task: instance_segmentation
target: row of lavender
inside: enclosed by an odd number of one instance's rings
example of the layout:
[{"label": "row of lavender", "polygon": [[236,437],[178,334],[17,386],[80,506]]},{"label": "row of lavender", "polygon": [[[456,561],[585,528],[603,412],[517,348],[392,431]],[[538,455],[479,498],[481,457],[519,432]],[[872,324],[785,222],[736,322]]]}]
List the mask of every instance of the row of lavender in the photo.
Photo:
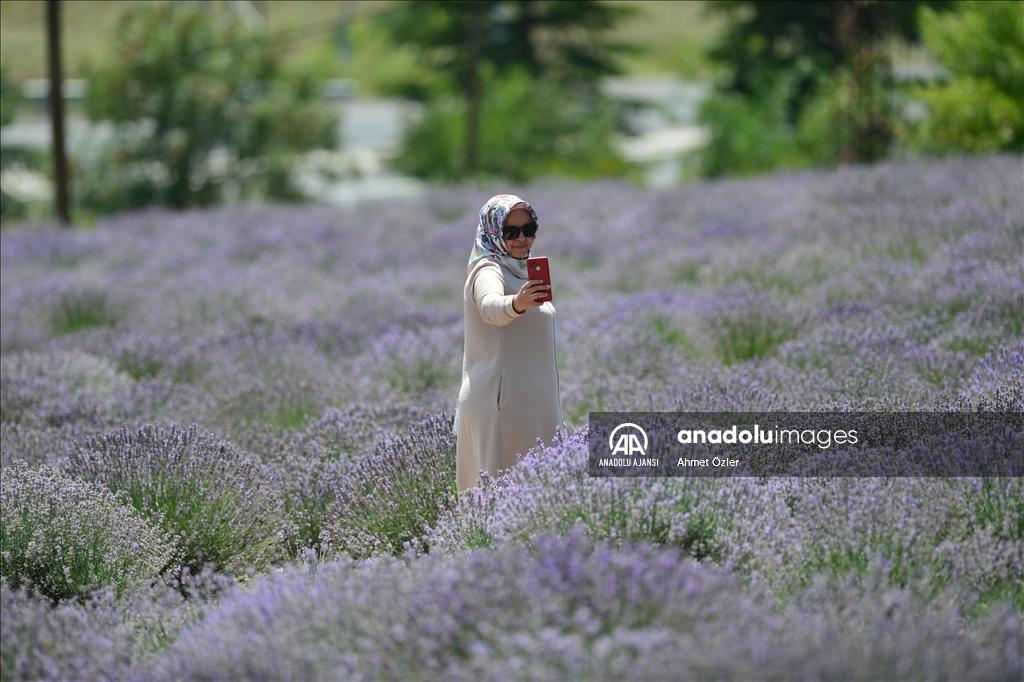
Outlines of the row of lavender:
[{"label": "row of lavender", "polygon": [[[461,360],[461,289],[476,209],[491,193],[474,187],[440,191],[417,203],[367,205],[353,209],[245,207],[183,214],[145,213],[115,218],[83,233],[38,226],[2,234],[0,306],[4,677],[283,678],[396,677],[911,677],[1020,676],[1024,603],[1024,490],[1019,479],[961,480],[822,479],[637,481],[588,479],[582,429],[590,410],[761,410],[1024,409],[1024,289],[1020,260],[1024,231],[1019,157],[851,169],[651,191],[620,185],[539,185],[523,190],[543,219],[536,251],[552,258],[559,318],[560,379],[570,433],[528,457],[513,475],[483,486],[458,509],[453,496],[453,442],[448,426]],[[822,651],[846,631],[862,633]],[[39,595],[63,600],[51,609]],[[138,587],[158,574],[157,588]]]}]

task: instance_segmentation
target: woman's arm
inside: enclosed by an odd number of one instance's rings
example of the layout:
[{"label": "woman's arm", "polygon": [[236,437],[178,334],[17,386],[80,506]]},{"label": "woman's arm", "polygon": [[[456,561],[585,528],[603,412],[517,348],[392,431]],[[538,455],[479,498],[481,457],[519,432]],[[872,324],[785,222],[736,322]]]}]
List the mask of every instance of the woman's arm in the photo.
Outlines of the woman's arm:
[{"label": "woman's arm", "polygon": [[517,319],[522,314],[516,312],[513,307],[513,300],[516,296],[505,294],[505,286],[499,265],[495,263],[484,263],[474,271],[471,289],[471,294],[482,319],[487,323],[498,326],[503,326]]}]

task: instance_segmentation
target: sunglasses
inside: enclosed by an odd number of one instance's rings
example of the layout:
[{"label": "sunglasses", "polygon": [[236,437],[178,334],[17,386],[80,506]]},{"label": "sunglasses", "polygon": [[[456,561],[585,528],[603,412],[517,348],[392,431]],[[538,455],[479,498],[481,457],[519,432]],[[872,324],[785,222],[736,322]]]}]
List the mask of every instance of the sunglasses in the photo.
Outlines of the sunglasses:
[{"label": "sunglasses", "polygon": [[531,221],[521,226],[505,226],[501,229],[504,240],[514,240],[518,238],[521,232],[527,238],[532,238],[537,234],[538,226],[535,222]]}]

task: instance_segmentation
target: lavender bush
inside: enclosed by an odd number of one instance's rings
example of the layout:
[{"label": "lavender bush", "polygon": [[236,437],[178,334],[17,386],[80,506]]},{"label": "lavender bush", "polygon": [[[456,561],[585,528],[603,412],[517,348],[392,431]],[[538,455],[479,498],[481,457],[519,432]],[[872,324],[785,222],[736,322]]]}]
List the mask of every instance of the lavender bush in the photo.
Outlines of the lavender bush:
[{"label": "lavender bush", "polygon": [[455,440],[451,430],[452,416],[443,414],[412,427],[406,436],[386,439],[379,443],[374,454],[352,461],[340,482],[334,503],[327,510],[327,524],[321,535],[322,542],[335,552],[343,552],[359,558],[385,551],[398,554],[409,542],[420,537],[426,527],[434,523],[442,513],[457,508],[455,493]]},{"label": "lavender bush", "polygon": [[[188,626],[157,666],[126,653],[136,675],[286,677],[640,677],[1019,677],[1019,637],[1024,559],[1020,479],[831,479],[826,461],[799,462],[808,478],[765,481],[600,480],[587,477],[583,450],[590,411],[872,411],[977,410],[1024,413],[1024,282],[1019,259],[1024,238],[1019,156],[894,163],[648,190],[611,182],[440,188],[413,202],[372,202],[348,208],[243,206],[176,213],[149,211],[107,217],[88,232],[33,224],[0,232],[0,460],[5,472],[18,461],[55,464],[68,452],[84,461],[76,480],[154,481],[145,495],[204,490],[223,524],[175,526],[183,539],[228,548],[224,566],[267,565],[271,552],[325,558],[413,550],[397,564],[376,556],[352,571],[332,562],[312,581],[292,570],[259,573],[254,588],[223,601],[226,612],[249,597],[296,605],[262,634],[254,668],[201,643],[206,635],[242,642],[248,623],[241,615]],[[442,430],[458,390],[462,335],[462,286],[477,206],[501,190],[528,197],[542,218],[535,253],[552,258],[564,433],[527,456],[508,477],[486,483],[453,507],[450,437]],[[578,560],[604,552],[635,563],[634,543],[650,543],[645,562],[666,553],[679,574],[711,576],[707,594],[724,609],[709,621],[741,645],[741,656],[663,620],[628,619],[650,607],[646,596],[625,589],[621,637],[602,639],[562,628],[580,608],[550,596],[550,608],[535,608],[530,586],[497,566],[505,561],[525,575],[565,540],[541,540],[583,532],[605,549],[580,546]],[[458,636],[421,627],[410,646],[404,605],[391,606],[390,588],[426,601],[451,597],[451,576],[493,569],[511,583],[494,591],[512,610],[505,621],[489,595],[467,588],[442,616],[458,623]],[[137,435],[172,424],[195,424],[203,442],[193,463],[172,439],[136,448]],[[977,448],[1019,454],[1019,428],[1001,437],[934,445],[948,455]],[[75,670],[71,633],[56,629],[51,671]],[[175,508],[204,519],[200,499]],[[378,649],[357,633],[387,633]],[[592,592],[590,614],[599,614],[604,597]],[[499,644],[489,628],[516,630]],[[755,606],[730,598],[725,581]],[[864,474],[887,453],[871,452]],[[268,663],[266,650],[291,652]],[[172,518],[157,504],[151,518]],[[231,490],[260,490],[243,500]]]},{"label": "lavender bush", "polygon": [[278,556],[289,529],[282,513],[282,502],[270,475],[257,458],[246,455],[228,443],[206,438],[194,425],[184,431],[175,427],[165,430],[148,426],[136,431],[125,429],[89,439],[68,453],[62,467],[68,475],[123,493],[137,510],[171,537],[176,549],[170,563],[175,566],[184,565],[196,569],[209,564],[214,570],[242,573],[251,568],[261,569]]},{"label": "lavender bush", "polygon": [[400,430],[427,417],[422,411],[410,408],[367,407],[353,405],[343,410],[328,409],[321,418],[310,422],[300,431],[275,432],[271,430],[254,434],[249,446],[262,454],[263,460],[279,474],[286,512],[294,523],[295,533],[289,544],[289,554],[296,557],[305,548],[321,549],[321,533],[325,526],[329,508],[336,498],[338,489],[344,485],[351,462],[373,454],[376,443],[394,430]]},{"label": "lavender bush", "polygon": [[115,327],[120,315],[105,291],[86,289],[64,292],[50,311],[50,324],[54,334],[64,334],[91,327]]},{"label": "lavender bush", "polygon": [[170,542],[123,500],[100,486],[83,481],[66,478],[50,467],[33,468],[22,462],[2,469],[2,491],[0,495],[0,574],[11,587],[26,586],[52,599],[87,596],[105,586],[121,592],[132,582],[156,576],[173,553]]},{"label": "lavender bush", "polygon": [[76,438],[81,440],[127,424],[137,423],[140,417],[151,414],[152,408],[165,403],[171,390],[171,383],[160,380],[137,381],[109,358],[76,350],[45,350],[38,352],[21,352],[3,356],[0,360],[0,439],[4,467],[20,459],[33,463],[56,463]]},{"label": "lavender bush", "polygon": [[125,679],[132,668],[173,642],[184,628],[201,620],[205,612],[216,602],[209,597],[223,593],[232,583],[223,576],[205,572],[194,576],[186,574],[171,583],[133,584],[119,595],[109,589],[101,589],[87,599],[63,601],[56,605],[34,598],[25,588],[11,589],[6,579],[0,582],[0,607],[4,616],[0,622],[0,674],[5,679],[76,679],[80,680]]},{"label": "lavender bush", "polygon": [[457,551],[514,544],[531,545],[533,538],[554,534],[563,535],[577,528],[585,530],[589,536],[616,546],[633,542],[644,542],[680,545],[700,559],[720,552],[715,538],[722,511],[702,500],[708,489],[692,479],[638,480],[589,478],[586,467],[587,443],[584,435],[559,440],[551,446],[530,453],[508,474],[471,490],[462,498],[460,507],[443,515],[423,537],[425,546]]},{"label": "lavender bush", "polygon": [[[320,419],[310,422],[303,430],[280,433],[269,431],[253,438],[249,446],[262,453],[265,461],[279,473],[285,508],[295,527],[295,535],[289,545],[289,554],[296,557],[304,547],[324,551],[320,537],[336,513],[331,510],[340,491],[353,496],[351,474],[365,458],[372,456],[380,444],[392,454],[396,454],[396,433],[404,434],[409,424],[423,421],[429,415],[414,407],[396,408],[352,405],[343,410],[329,408]],[[440,474],[432,485],[444,486],[450,468],[436,448],[421,458],[429,465],[427,474]],[[422,472],[399,466],[393,468],[392,474],[418,480]],[[366,500],[356,494],[353,506],[366,511]],[[354,513],[347,505],[336,511],[346,518],[352,518]],[[411,523],[413,528],[421,529],[421,521],[411,517],[399,523]],[[419,459],[419,453],[408,454],[404,443],[397,452]],[[427,510],[435,510],[437,500],[426,498]],[[444,466],[438,473],[437,465]]]},{"label": "lavender bush", "polygon": [[580,532],[564,538],[537,538],[532,552],[513,545],[496,551],[373,562],[351,567],[346,562],[321,565],[312,574],[300,568],[267,577],[249,590],[235,590],[205,622],[183,635],[152,663],[136,670],[139,679],[690,679],[884,679],[1011,678],[1023,672],[1019,652],[1024,640],[1020,613],[1001,607],[966,623],[958,601],[922,595],[911,586],[895,590],[877,577],[886,570],[879,564],[858,581],[819,581],[803,592],[790,608],[779,609],[724,568],[698,563],[678,552],[641,546],[615,551],[594,543]]},{"label": "lavender bush", "polygon": [[792,594],[808,586],[817,575],[863,575],[876,558],[891,564],[890,583],[901,588],[913,580],[938,592],[952,584],[987,598],[1008,598],[1024,611],[1024,483],[1019,479],[798,478],[716,480],[680,478],[663,480],[596,478],[587,476],[587,438],[578,435],[527,455],[513,471],[463,498],[461,508],[445,513],[423,538],[425,545],[455,551],[511,545],[531,545],[534,538],[579,529],[614,546],[641,541],[680,547],[692,556],[729,565],[748,580],[776,594]]},{"label": "lavender bush", "polygon": [[83,439],[99,432],[92,424],[67,423],[57,427],[46,426],[41,428],[11,423],[0,422],[0,466],[7,467],[19,461],[34,465],[51,463],[55,464],[64,453],[68,446],[77,439]]},{"label": "lavender bush", "polygon": [[114,364],[105,358],[77,351],[60,351],[55,353],[24,353],[3,357],[0,377],[0,421],[7,423],[28,423],[39,426],[44,425],[57,426],[71,422],[106,420],[119,416],[118,404],[132,389],[134,382],[130,377],[120,372]]}]

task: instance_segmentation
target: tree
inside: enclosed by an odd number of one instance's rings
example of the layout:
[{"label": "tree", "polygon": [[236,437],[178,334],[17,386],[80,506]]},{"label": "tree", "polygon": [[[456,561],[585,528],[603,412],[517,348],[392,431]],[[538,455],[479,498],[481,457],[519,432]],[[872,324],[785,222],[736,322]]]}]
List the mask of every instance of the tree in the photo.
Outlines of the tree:
[{"label": "tree", "polygon": [[[609,133],[616,130],[619,113],[615,103],[605,98],[568,96],[553,80],[533,78],[523,69],[511,69],[499,78],[488,64],[482,71],[479,136],[479,146],[488,152],[480,155],[475,168],[475,174],[520,182],[543,176],[570,176],[582,178],[630,176],[636,170],[621,157]],[[452,182],[464,177],[463,152],[467,112],[466,100],[459,96],[441,95],[432,99],[422,117],[406,131],[401,150],[392,163],[403,173],[437,182]]]},{"label": "tree", "polygon": [[63,80],[62,49],[60,11],[60,0],[47,0],[48,69],[50,86],[49,91],[54,178],[55,212],[58,220],[66,225],[70,223],[69,202],[69,169],[65,146],[65,124],[63,94],[62,88]]},{"label": "tree", "polygon": [[630,48],[607,41],[603,35],[621,19],[632,14],[631,9],[591,0],[556,1],[552,0],[475,1],[441,0],[423,0],[410,3],[381,17],[394,41],[419,47],[430,64],[464,96],[466,104],[462,173],[471,176],[478,168],[481,105],[485,98],[483,70],[490,67],[499,75],[519,68],[535,78],[548,78],[569,87],[591,87],[599,77],[617,72],[614,57]]},{"label": "tree", "polygon": [[717,88],[718,95],[737,96],[755,109],[774,100],[783,99],[782,121],[793,130],[814,99],[829,91],[846,90],[835,97],[844,106],[836,108],[834,143],[836,159],[847,163],[878,160],[886,155],[892,138],[892,112],[888,92],[891,88],[891,66],[883,41],[892,36],[915,42],[919,36],[917,13],[923,5],[946,10],[953,4],[947,0],[835,0],[756,2],[749,0],[730,0],[712,5],[714,9],[730,13],[734,21],[710,56],[725,67],[729,75]]},{"label": "tree", "polygon": [[222,200],[224,186],[234,183],[242,191],[259,191],[268,197],[287,198],[298,196],[289,179],[297,151],[334,147],[338,115],[321,97],[321,86],[308,71],[289,72],[265,35],[253,31],[224,15],[214,22],[211,8],[177,3],[137,3],[123,16],[109,61],[89,72],[89,114],[92,119],[114,121],[119,131],[101,159],[104,172],[89,172],[81,179],[85,185],[79,197],[86,205],[101,211],[157,204],[175,208],[212,204]]},{"label": "tree", "polygon": [[1016,0],[1011,2],[965,2],[958,5],[955,13],[938,14],[926,8],[922,11],[921,22],[923,42],[928,50],[949,75],[941,82],[913,89],[909,95],[927,104],[930,114],[914,127],[910,148],[940,154],[959,151],[980,153],[996,151],[1024,152],[1024,8],[1024,2]]}]

